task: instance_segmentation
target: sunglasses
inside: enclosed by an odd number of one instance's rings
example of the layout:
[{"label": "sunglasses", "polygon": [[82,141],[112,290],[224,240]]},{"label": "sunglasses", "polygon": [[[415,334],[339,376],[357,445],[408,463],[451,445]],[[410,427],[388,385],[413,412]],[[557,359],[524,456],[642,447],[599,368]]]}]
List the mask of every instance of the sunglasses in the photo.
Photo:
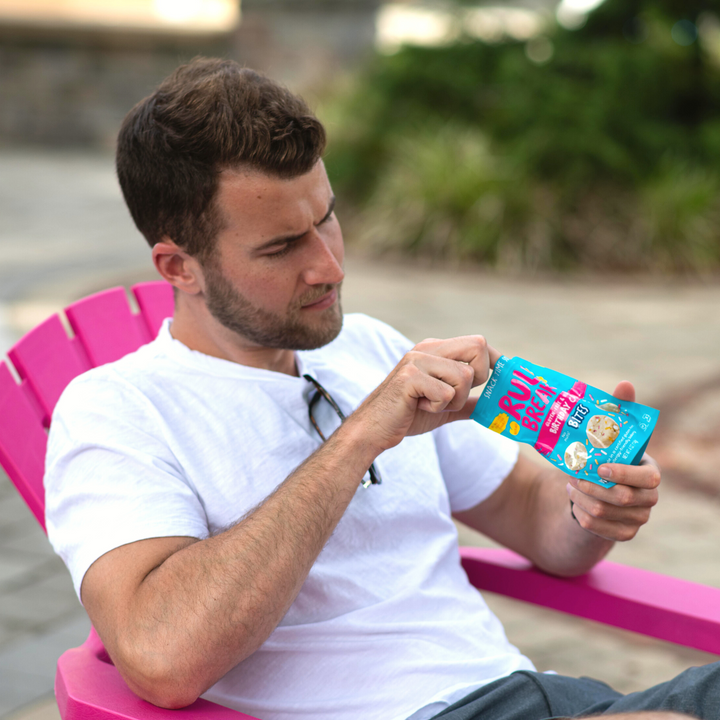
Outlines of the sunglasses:
[{"label": "sunglasses", "polygon": [[[322,440],[326,442],[326,438],[313,415],[313,410],[321,398],[325,399],[343,422],[346,418],[343,412],[329,393],[318,381],[308,374],[304,374],[303,378],[312,383],[316,391],[309,401],[309,416],[311,423]],[[381,484],[382,480],[379,472],[373,462],[369,468],[369,479],[363,479],[361,483],[363,487],[367,488],[372,484]]]}]

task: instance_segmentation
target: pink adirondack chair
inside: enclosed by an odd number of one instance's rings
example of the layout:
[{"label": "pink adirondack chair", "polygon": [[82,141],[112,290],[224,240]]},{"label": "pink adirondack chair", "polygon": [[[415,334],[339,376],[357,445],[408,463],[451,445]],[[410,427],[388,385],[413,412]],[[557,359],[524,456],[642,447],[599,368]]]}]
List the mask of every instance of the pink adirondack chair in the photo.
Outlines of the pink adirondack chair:
[{"label": "pink adirondack chair", "polygon": [[[136,285],[131,289],[141,312],[132,313],[124,288],[113,288],[74,303],[64,310],[74,335],[70,339],[58,315],[51,317],[21,339],[7,354],[21,382],[17,383],[5,362],[0,362],[0,462],[44,530],[43,473],[46,436],[54,406],[69,380],[90,368],[122,357],[157,335],[162,319],[173,314],[172,288],[162,281]],[[720,655],[720,590],[605,561],[581,578],[562,579],[544,574],[511,551],[461,547],[462,562],[471,582],[478,588]],[[188,720],[255,720],[250,716],[200,699],[183,710],[165,710],[143,701],[128,689],[93,629],[83,645],[64,653],[58,663],[55,690],[62,720],[174,720],[179,713]]]}]

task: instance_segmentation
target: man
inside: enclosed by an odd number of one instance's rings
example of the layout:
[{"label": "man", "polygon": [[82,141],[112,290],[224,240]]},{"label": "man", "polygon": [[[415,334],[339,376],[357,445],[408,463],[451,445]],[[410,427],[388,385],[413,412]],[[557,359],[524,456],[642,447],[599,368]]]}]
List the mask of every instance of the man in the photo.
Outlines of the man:
[{"label": "man", "polygon": [[[460,569],[451,514],[525,556],[550,573],[582,574],[608,553],[614,541],[632,539],[656,502],[659,470],[649,461],[638,467],[605,465],[600,472],[619,484],[609,491],[520,458],[515,445],[467,420],[473,407],[469,389],[485,381],[497,354],[480,336],[425,341],[414,347],[394,330],[365,316],[342,317],[343,241],[322,159],[325,131],[299,99],[257,74],[228,61],[198,59],[178,70],[128,114],[119,135],[117,161],[119,180],[134,220],[151,245],[155,267],[176,288],[176,310],[156,341],[118,362],[75,379],[57,405],[50,436],[46,477],[48,534],[73,575],[77,591],[116,666],[133,690],[158,706],[185,707],[201,695],[268,720],[433,717],[534,718],[641,709],[707,710],[719,692],[680,692],[686,683],[714,688],[717,684],[707,671],[632,701],[599,682],[536,674],[530,661],[508,644],[501,627]],[[633,386],[623,382],[615,395],[632,400]]]}]

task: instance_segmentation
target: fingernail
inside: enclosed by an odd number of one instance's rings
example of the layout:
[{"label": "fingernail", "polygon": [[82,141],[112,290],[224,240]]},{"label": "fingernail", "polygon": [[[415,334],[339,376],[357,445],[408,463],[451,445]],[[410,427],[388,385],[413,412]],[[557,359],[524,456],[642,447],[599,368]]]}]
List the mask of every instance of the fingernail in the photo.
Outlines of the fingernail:
[{"label": "fingernail", "polygon": [[598,469],[598,473],[602,478],[608,479],[612,477],[612,468],[607,465],[603,465]]},{"label": "fingernail", "polygon": [[568,482],[566,485],[566,491],[568,495],[570,495],[573,488],[572,487],[570,483]]}]

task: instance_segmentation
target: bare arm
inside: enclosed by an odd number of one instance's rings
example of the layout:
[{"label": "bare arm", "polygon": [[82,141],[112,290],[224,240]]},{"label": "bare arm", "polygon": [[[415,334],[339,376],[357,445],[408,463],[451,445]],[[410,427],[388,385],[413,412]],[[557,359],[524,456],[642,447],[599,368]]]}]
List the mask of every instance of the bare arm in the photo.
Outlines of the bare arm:
[{"label": "bare arm", "polygon": [[189,704],[266,639],[289,608],[319,552],[345,510],[372,459],[350,429],[334,435],[323,448],[302,465],[253,513],[224,533],[202,541],[186,538],[153,539],[123,546],[98,559],[86,574],[82,588],[83,602],[108,651],[131,688],[141,696],[161,706],[180,707]]},{"label": "bare arm", "polygon": [[87,572],[82,585],[82,598],[88,614],[120,672],[136,694],[158,705],[175,708],[189,704],[265,641],[292,604],[314,562],[356,492],[362,476],[378,454],[400,442],[407,435],[428,431],[456,417],[468,417],[474,403],[467,401],[470,386],[485,381],[489,365],[488,350],[482,337],[423,342],[407,355],[382,384],[341,427],[255,510],[223,534],[201,541],[191,538],[159,538],[137,542],[116,549],[99,558]]},{"label": "bare arm", "polygon": [[[513,470],[493,495],[472,509],[455,514],[459,520],[526,557],[543,570],[558,575],[570,576],[585,573],[607,554],[616,541],[626,541],[635,536],[641,526],[648,521],[651,509],[657,502],[660,471],[648,456],[640,466],[609,464],[601,467],[609,470],[616,485],[607,489],[593,483],[567,475],[548,465],[541,466],[521,456]],[[634,391],[629,383],[623,383],[616,389],[615,396],[627,400],[634,400]],[[569,499],[573,502],[574,519],[571,513]]]}]

